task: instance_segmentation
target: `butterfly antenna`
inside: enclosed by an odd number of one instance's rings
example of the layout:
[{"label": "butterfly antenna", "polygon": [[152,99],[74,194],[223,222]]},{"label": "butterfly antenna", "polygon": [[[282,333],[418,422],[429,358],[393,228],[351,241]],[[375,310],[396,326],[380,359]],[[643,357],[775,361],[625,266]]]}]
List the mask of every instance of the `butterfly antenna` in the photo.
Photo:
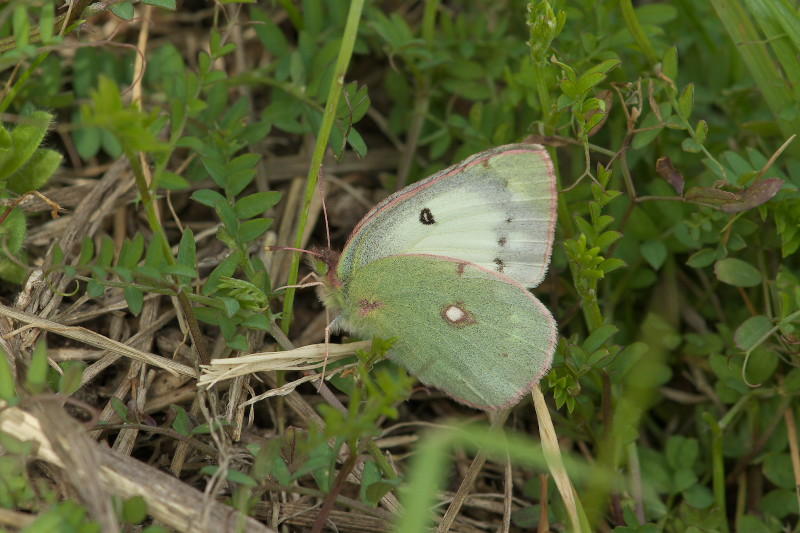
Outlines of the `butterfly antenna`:
[{"label": "butterfly antenna", "polygon": [[319,178],[318,183],[321,202],[325,224],[325,228],[327,241],[327,248],[330,249],[331,247],[331,241],[330,234],[328,217],[323,183],[324,181],[324,172],[322,167],[320,167],[319,172]]},{"label": "butterfly antenna", "polygon": [[318,257],[322,257],[323,254],[309,250],[302,249],[298,248],[281,246],[264,246],[265,251],[274,251],[285,250],[294,251],[311,255]]}]

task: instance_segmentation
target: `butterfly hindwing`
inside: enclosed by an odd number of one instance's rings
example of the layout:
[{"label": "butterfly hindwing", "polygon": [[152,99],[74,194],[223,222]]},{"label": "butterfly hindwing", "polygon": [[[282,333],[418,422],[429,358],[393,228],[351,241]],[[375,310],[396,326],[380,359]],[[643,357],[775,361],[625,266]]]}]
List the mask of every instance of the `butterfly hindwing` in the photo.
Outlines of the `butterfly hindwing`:
[{"label": "butterfly hindwing", "polygon": [[543,147],[528,143],[498,147],[475,155],[458,164],[404,189],[386,199],[371,210],[355,229],[343,251],[338,267],[338,277],[345,277],[377,259],[398,254],[435,254],[470,262],[501,274],[526,287],[537,286],[545,274],[551,251],[555,224],[556,190],[553,167]]},{"label": "butterfly hindwing", "polygon": [[548,310],[521,285],[500,274],[465,261],[445,257],[415,254],[403,254],[380,258],[357,269],[356,275],[341,279],[344,304],[340,315],[342,327],[362,336],[396,337],[397,341],[391,350],[391,359],[403,365],[424,383],[435,386],[465,404],[482,409],[495,410],[515,403],[537,382],[550,366],[556,340],[556,324]]}]

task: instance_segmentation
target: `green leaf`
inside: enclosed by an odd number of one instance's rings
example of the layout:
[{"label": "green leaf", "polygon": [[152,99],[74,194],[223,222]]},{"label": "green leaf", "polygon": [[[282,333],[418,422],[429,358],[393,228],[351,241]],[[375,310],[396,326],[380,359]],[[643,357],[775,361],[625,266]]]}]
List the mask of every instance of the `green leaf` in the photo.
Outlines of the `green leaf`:
[{"label": "green leaf", "polygon": [[687,265],[688,265],[694,268],[704,268],[714,263],[718,258],[718,253],[716,249],[704,248],[691,255],[687,261]]},{"label": "green leaf", "polygon": [[142,3],[151,5],[172,11],[176,11],[177,7],[176,6],[176,0],[142,0]]},{"label": "green leaf", "polygon": [[87,364],[81,361],[66,361],[60,364],[64,372],[59,379],[58,392],[68,396],[72,394],[80,388],[82,376]]},{"label": "green leaf", "polygon": [[678,113],[683,119],[688,120],[691,115],[694,104],[694,84],[690,83],[685,88],[678,100]]},{"label": "green leaf", "polygon": [[125,523],[133,525],[142,523],[148,517],[148,506],[145,500],[142,496],[134,496],[124,501],[122,511],[122,519]]},{"label": "green leaf", "polygon": [[253,169],[242,169],[228,173],[226,188],[226,192],[232,197],[236,196],[242,192],[252,181],[256,175],[256,171]]},{"label": "green leaf", "polygon": [[270,319],[266,316],[262,314],[255,314],[248,317],[242,324],[243,326],[264,331],[269,331],[272,325]]},{"label": "green leaf", "polygon": [[0,179],[6,179],[33,156],[43,139],[52,120],[52,115],[42,111],[37,111],[22,117],[20,122],[11,133],[12,145],[8,150],[0,153]]},{"label": "green leaf", "polygon": [[82,241],[81,249],[78,260],[78,264],[83,266],[88,264],[94,256],[94,241],[88,237],[84,237]]},{"label": "green leaf", "polygon": [[227,317],[232,317],[240,310],[240,306],[239,302],[235,299],[227,297],[220,297],[219,300],[223,305]]},{"label": "green leaf", "polygon": [[239,222],[227,200],[219,201],[214,203],[214,209],[228,232],[233,235],[237,234],[239,226]]},{"label": "green leaf", "polygon": [[227,345],[232,348],[239,351],[246,352],[250,350],[246,337],[240,334],[236,334],[231,340],[227,342]]},{"label": "green leaf", "polygon": [[219,187],[224,188],[227,186],[227,170],[224,165],[216,161],[206,157],[204,157],[200,160],[210,176]]},{"label": "green leaf", "polygon": [[47,374],[48,370],[47,351],[46,343],[42,340],[37,345],[32,355],[25,382],[28,389],[36,395],[45,391],[47,387]]},{"label": "green leaf", "polygon": [[0,344],[0,398],[10,404],[15,401],[17,397],[14,379],[9,362],[9,355]]},{"label": "green leaf", "polygon": [[171,404],[170,407],[175,414],[175,418],[171,426],[175,431],[182,435],[187,436],[190,434],[192,427],[187,412],[181,407],[175,404]]},{"label": "green leaf", "polygon": [[191,197],[193,200],[201,204],[212,208],[215,204],[215,202],[226,202],[226,198],[216,191],[208,189],[199,189],[192,194]]},{"label": "green leaf", "polygon": [[698,120],[695,130],[695,139],[697,143],[702,145],[705,141],[707,137],[708,131],[708,125],[705,120]]},{"label": "green leaf", "polygon": [[271,226],[274,220],[265,218],[260,218],[246,221],[242,223],[239,229],[238,238],[242,243],[248,243],[260,238]]},{"label": "green leaf", "polygon": [[127,305],[133,315],[138,316],[141,312],[143,305],[144,295],[142,291],[134,286],[129,285],[124,287],[123,291]]},{"label": "green leaf", "polygon": [[111,4],[109,7],[113,14],[120,18],[127,21],[131,21],[135,15],[133,4],[127,1],[116,4]]},{"label": "green leaf", "polygon": [[763,340],[765,336],[769,334],[773,327],[772,321],[764,315],[756,315],[745,320],[736,330],[734,334],[734,339],[737,346],[743,350],[748,351],[756,347],[759,342]]},{"label": "green leaf", "polygon": [[787,453],[768,454],[764,459],[763,466],[763,471],[766,478],[776,486],[786,489],[795,489],[796,481],[793,476],[793,468],[791,455]]},{"label": "green leaf", "polygon": [[90,297],[95,299],[99,298],[103,295],[105,288],[102,284],[94,280],[90,280],[87,285],[87,292]]},{"label": "green leaf", "polygon": [[198,277],[198,273],[196,269],[192,267],[186,265],[178,264],[170,265],[162,268],[161,271],[164,274],[171,275],[175,275],[186,278],[193,279]]},{"label": "green leaf", "polygon": [[191,268],[193,271],[197,263],[196,250],[196,246],[193,232],[187,227],[183,232],[178,249],[177,260],[179,264]]},{"label": "green leaf", "polygon": [[677,49],[674,45],[666,49],[666,51],[662,59],[661,66],[661,73],[667,78],[673,81],[677,79],[678,71],[678,60]]},{"label": "green leaf", "polygon": [[237,252],[232,253],[217,266],[208,277],[201,293],[205,296],[210,296],[216,291],[220,283],[220,278],[225,277],[231,277],[240,263],[241,257]]},{"label": "green leaf", "polygon": [[19,194],[40,189],[52,176],[60,165],[63,158],[61,154],[53,150],[45,149],[37,149],[29,160],[8,179],[8,185],[9,189]]},{"label": "green leaf", "polygon": [[252,478],[246,474],[236,470],[230,469],[226,471],[226,479],[230,481],[241,485],[253,487],[258,486],[258,483]]},{"label": "green leaf", "polygon": [[700,448],[697,440],[693,438],[688,438],[681,436],[673,436],[668,439],[666,447],[666,458],[669,465],[673,470],[692,469],[699,456],[699,452]]},{"label": "green leaf", "polygon": [[688,153],[700,153],[702,150],[702,146],[698,142],[691,138],[687,137],[682,141],[681,146],[682,150]]},{"label": "green leaf", "polygon": [[762,280],[761,272],[748,263],[740,259],[734,258],[726,258],[716,262],[714,269],[716,277],[721,281],[728,284],[740,287],[753,287],[761,284]]},{"label": "green leaf", "polygon": [[13,34],[15,41],[16,48],[23,48],[28,46],[29,42],[30,23],[26,7],[22,5],[18,5],[14,9],[12,17],[13,27]]},{"label": "green leaf", "polygon": [[130,420],[128,418],[128,409],[126,405],[120,399],[113,395],[110,400],[111,406],[125,423],[130,423]]},{"label": "green leaf", "polygon": [[646,241],[640,247],[641,254],[654,270],[659,270],[668,256],[668,250],[665,244],[661,241]]},{"label": "green leaf", "polygon": [[158,186],[168,190],[183,190],[189,188],[190,185],[187,179],[175,173],[165,171],[161,173],[158,179]]},{"label": "green leaf", "polygon": [[260,215],[270,208],[276,205],[280,202],[282,196],[280,192],[265,191],[249,195],[238,200],[234,206],[234,211],[239,219],[249,219],[254,217]]},{"label": "green leaf", "polygon": [[598,328],[590,334],[582,344],[582,348],[588,353],[592,353],[608,342],[611,337],[619,331],[617,327],[612,325],[605,325]]}]

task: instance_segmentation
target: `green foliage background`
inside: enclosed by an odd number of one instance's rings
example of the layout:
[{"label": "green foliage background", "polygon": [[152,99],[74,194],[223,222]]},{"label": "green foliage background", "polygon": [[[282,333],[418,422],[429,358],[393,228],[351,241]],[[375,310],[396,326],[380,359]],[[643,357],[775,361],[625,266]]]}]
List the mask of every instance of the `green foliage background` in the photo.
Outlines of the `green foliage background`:
[{"label": "green foliage background", "polygon": [[[487,446],[501,465],[507,452],[523,485],[514,487],[513,528],[534,528],[546,520],[554,527],[621,531],[782,531],[798,529],[798,351],[800,212],[800,145],[790,140],[800,129],[799,7],[788,0],[713,0],[709,2],[554,1],[296,2],[217,3],[196,29],[172,19],[190,8],[156,1],[151,31],[160,36],[146,48],[141,103],[132,104],[126,90],[135,80],[135,31],[96,43],[56,3],[19,1],[0,6],[0,65],[3,82],[0,110],[15,119],[0,131],[0,162],[13,160],[21,142],[38,170],[0,171],[0,196],[10,203],[29,190],[46,191],[62,147],[56,137],[24,132],[25,116],[49,125],[51,114],[75,150],[60,172],[71,173],[76,165],[129,159],[139,195],[132,208],[145,215],[147,230],[131,233],[118,251],[108,235],[85,239],[81,250],[31,249],[23,252],[24,229],[45,219],[7,213],[0,225],[5,261],[17,269],[3,278],[21,282],[25,265],[44,264],[80,282],[80,290],[95,299],[122,290],[131,315],[139,315],[146,294],[175,295],[198,363],[261,350],[266,333],[282,342],[298,305],[309,306],[289,287],[299,281],[299,254],[284,277],[275,280],[259,254],[287,191],[269,179],[274,154],[312,154],[294,241],[276,244],[300,247],[324,155],[394,148],[398,163],[382,186],[391,191],[485,148],[531,138],[549,147],[559,173],[559,216],[556,248],[548,279],[535,291],[557,318],[562,338],[553,369],[542,385],[584,514],[583,526],[571,521],[554,485],[545,487],[549,505],[543,508],[537,472],[543,472],[533,407],[523,402],[506,425],[508,449],[499,449],[482,426],[434,432],[415,449],[418,463],[389,466],[373,441],[395,418],[436,419],[424,400],[403,404],[410,386],[403,373],[374,360],[388,345],[359,357],[357,379],[341,386],[351,402],[344,410],[322,405],[323,426],[289,429],[281,400],[275,400],[268,430],[304,443],[299,468],[276,446],[250,446],[251,467],[228,470],[231,503],[246,513],[276,492],[307,486],[335,497],[350,470],[367,456],[359,498],[366,506],[395,491],[410,511],[395,520],[399,530],[416,531],[440,516],[428,513],[443,478],[452,448]],[[3,474],[17,483],[0,490],[0,505],[40,513],[50,502],[34,496],[16,459],[28,456],[0,442]],[[12,403],[43,390],[47,369],[40,354],[11,389],[10,371],[0,362],[1,397]],[[219,221],[216,246],[225,251],[210,269],[201,267],[192,225],[203,218]],[[193,200],[184,223],[166,225],[156,206],[168,193]],[[112,7],[90,5],[82,16],[90,26],[105,17],[130,18],[146,7],[125,2]],[[212,425],[192,428],[184,408],[175,405],[178,434],[208,431]],[[203,44],[197,53],[178,31],[166,38],[162,28],[193,30]],[[50,387],[70,394],[80,387],[73,381]],[[226,342],[213,349],[206,340],[219,332]],[[475,418],[476,413],[452,407],[447,412]],[[75,44],[70,55],[58,51],[66,43]],[[126,423],[125,404],[114,407]],[[348,460],[335,461],[347,444]]]}]

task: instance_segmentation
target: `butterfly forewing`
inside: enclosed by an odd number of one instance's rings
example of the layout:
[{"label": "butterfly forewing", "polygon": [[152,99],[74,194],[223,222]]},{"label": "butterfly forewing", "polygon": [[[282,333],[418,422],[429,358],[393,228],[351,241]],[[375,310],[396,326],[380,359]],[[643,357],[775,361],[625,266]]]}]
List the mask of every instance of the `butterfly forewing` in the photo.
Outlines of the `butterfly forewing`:
[{"label": "butterfly forewing", "polygon": [[378,259],[396,254],[425,253],[441,255],[473,263],[503,275],[526,287],[537,286],[545,274],[551,251],[555,226],[556,188],[552,164],[543,147],[538,145],[518,144],[500,147],[477,154],[458,164],[404,189],[387,198],[368,213],[353,232],[340,258],[338,274],[342,278]]},{"label": "butterfly forewing", "polygon": [[390,351],[391,358],[404,366],[424,383],[440,389],[462,403],[482,409],[495,410],[515,403],[549,370],[556,341],[556,324],[550,313],[528,290],[504,276],[470,263],[444,257],[404,254],[377,259],[358,270],[357,276],[342,280],[346,304],[341,315],[345,327],[359,335],[398,339]]}]

